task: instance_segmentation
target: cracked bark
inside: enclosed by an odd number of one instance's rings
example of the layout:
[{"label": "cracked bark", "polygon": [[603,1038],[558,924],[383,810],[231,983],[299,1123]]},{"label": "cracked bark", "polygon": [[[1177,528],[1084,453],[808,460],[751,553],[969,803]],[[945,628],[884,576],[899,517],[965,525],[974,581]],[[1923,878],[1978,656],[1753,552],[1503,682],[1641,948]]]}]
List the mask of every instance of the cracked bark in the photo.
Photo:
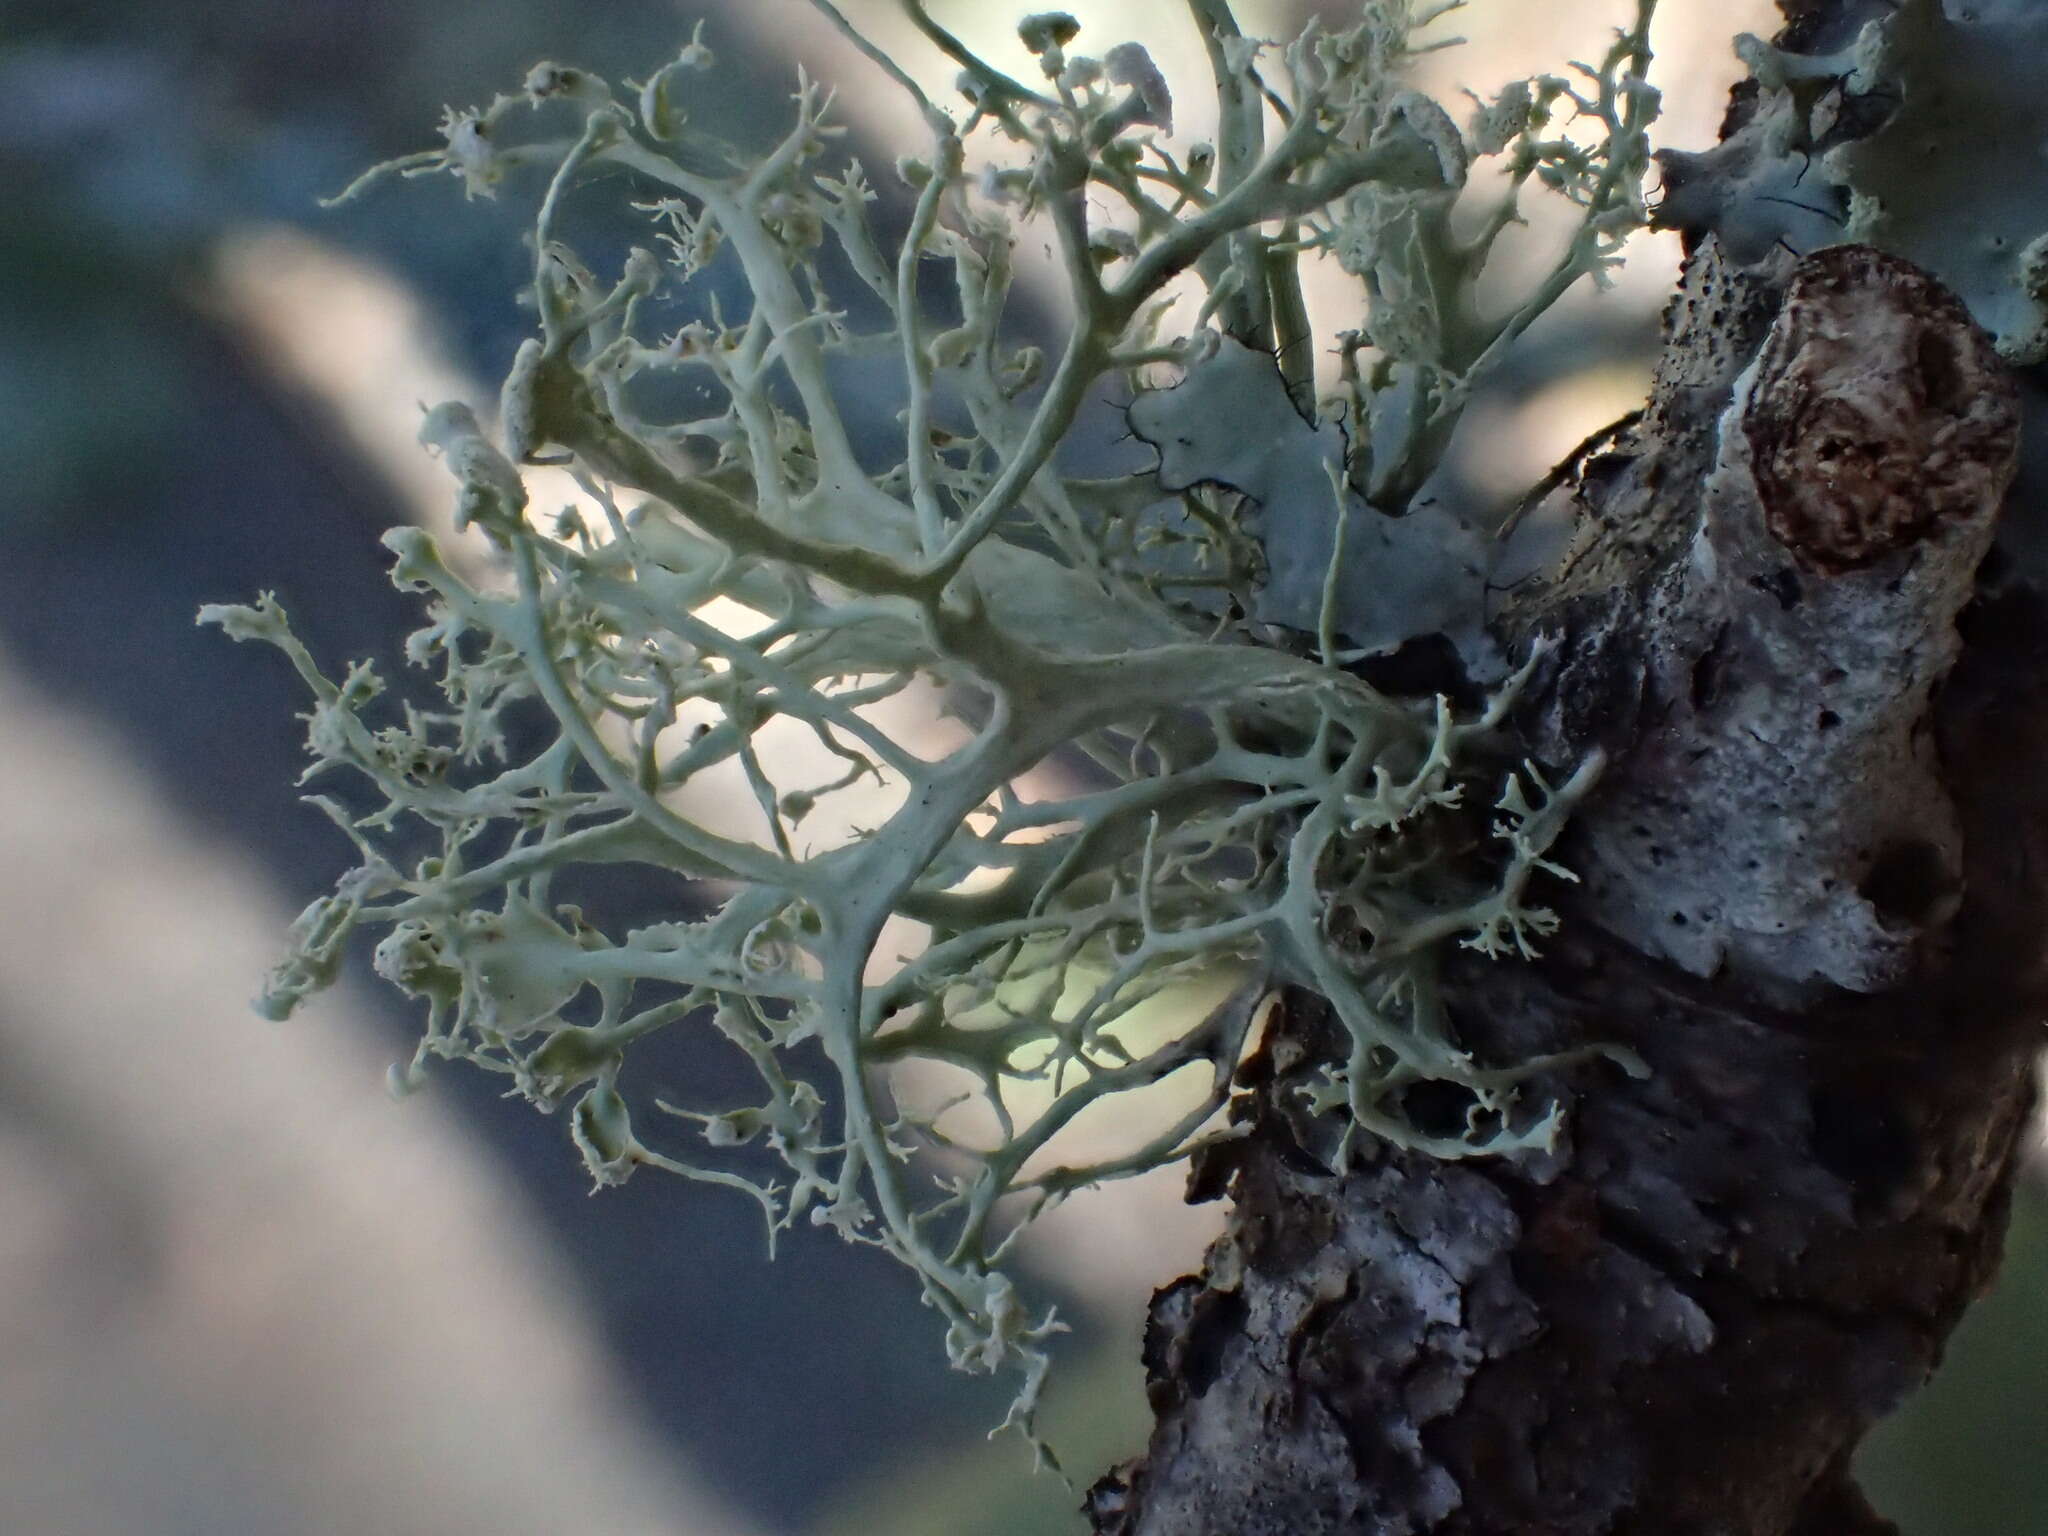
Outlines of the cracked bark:
[{"label": "cracked bark", "polygon": [[1949,1331],[1995,1270],[2040,1039],[2048,910],[2048,627],[2039,595],[1985,561],[2017,448],[2015,391],[1985,338],[1941,286],[1904,262],[1853,246],[1737,270],[1708,242],[1690,260],[1649,409],[1553,494],[1572,498],[1582,532],[1560,569],[1506,621],[1517,634],[1562,633],[1558,662],[1519,720],[1524,748],[1557,765],[1601,746],[1613,760],[1566,853],[1584,885],[1555,893],[1566,923],[1539,964],[1452,963],[1453,1012],[1469,1045],[1504,1059],[1594,1039],[1629,1044],[1652,1068],[1644,1081],[1595,1065],[1544,1086],[1572,1103],[1566,1141],[1546,1157],[1449,1164],[1387,1150],[1335,1177],[1298,1092],[1316,1063],[1338,1055],[1334,1026],[1314,997],[1288,996],[1243,1075],[1247,1137],[1195,1172],[1196,1188],[1234,1194],[1233,1219],[1202,1270],[1155,1296],[1145,1352],[1156,1427],[1146,1455],[1098,1482],[1086,1504],[1099,1536],[1304,1536],[1340,1532],[1474,1536],[1856,1536],[1893,1529],[1862,1502],[1847,1469],[1861,1435],[1932,1371]]}]

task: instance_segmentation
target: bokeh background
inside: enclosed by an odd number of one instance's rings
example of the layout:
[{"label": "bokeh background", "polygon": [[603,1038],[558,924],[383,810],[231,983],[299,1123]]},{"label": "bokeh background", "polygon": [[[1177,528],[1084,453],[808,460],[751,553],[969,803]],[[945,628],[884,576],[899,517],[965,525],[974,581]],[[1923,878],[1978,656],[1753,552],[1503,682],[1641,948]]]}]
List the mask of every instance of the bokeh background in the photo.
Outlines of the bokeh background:
[{"label": "bokeh background", "polygon": [[[884,191],[916,122],[800,0],[9,0],[0,6],[0,1103],[0,1531],[15,1536],[674,1534],[680,1536],[1026,1536],[1083,1530],[1071,1494],[1013,1443],[984,1444],[1002,1389],[945,1370],[935,1322],[891,1263],[806,1230],[768,1266],[751,1205],[650,1175],[593,1200],[561,1127],[457,1070],[400,1104],[382,1086],[414,1023],[362,965],[289,1024],[262,1024],[246,1006],[292,915],[349,861],[337,832],[295,801],[297,688],[277,659],[192,627],[195,607],[276,588],[322,657],[374,656],[392,677],[414,612],[384,581],[380,529],[448,518],[443,477],[412,444],[421,405],[461,396],[485,405],[528,322],[516,302],[534,186],[470,203],[446,180],[399,182],[337,212],[316,207],[369,162],[430,144],[441,104],[483,102],[545,57],[636,78],[672,55],[699,14],[721,61],[692,110],[741,143],[775,131],[798,63],[843,84],[842,112]],[[1864,1467],[1877,1501],[1915,1536],[2048,1533],[2048,1183],[2035,1163],[2000,1286],[1966,1324],[1938,1381],[1875,1438]],[[1140,1446],[1146,1421],[1134,1346],[1145,1292],[1193,1262],[1218,1215],[1181,1206],[1170,1177],[1070,1205],[1025,1259],[1074,1325],[1048,1405],[1048,1430],[1081,1481]],[[1563,451],[1638,399],[1676,251],[1646,239],[1607,300],[1570,300],[1467,421],[1457,473],[1476,513],[1498,508]],[[1436,83],[1479,87],[1596,52],[1619,7],[1595,0],[1476,0],[1460,20],[1471,44],[1431,61]],[[1671,145],[1709,139],[1734,68],[1728,36],[1769,26],[1762,0],[1667,0],[1658,35]],[[1195,57],[1176,3],[1071,4],[1096,49],[1137,36],[1174,72]],[[934,13],[972,39],[1006,47],[1010,6],[934,0]],[[731,1067],[680,1041],[659,1068],[713,1100]],[[1290,36],[1314,8],[1302,0],[1246,0],[1247,31]],[[635,234],[622,184],[591,237],[620,247]],[[658,899],[625,879],[606,899],[627,914]],[[902,58],[936,84],[951,72],[910,42]],[[846,9],[902,38],[884,2]]]}]

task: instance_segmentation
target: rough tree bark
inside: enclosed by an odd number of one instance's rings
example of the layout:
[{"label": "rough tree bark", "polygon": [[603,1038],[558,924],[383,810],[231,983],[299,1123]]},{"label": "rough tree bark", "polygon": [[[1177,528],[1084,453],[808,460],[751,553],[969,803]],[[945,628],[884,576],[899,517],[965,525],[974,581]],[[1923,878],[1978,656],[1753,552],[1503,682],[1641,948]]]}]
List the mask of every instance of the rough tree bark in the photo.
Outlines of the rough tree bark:
[{"label": "rough tree bark", "polygon": [[1511,1057],[1591,1039],[1628,1044],[1652,1069],[1641,1081],[1598,1065],[1551,1086],[1573,1103],[1566,1141],[1550,1157],[1448,1164],[1385,1150],[1338,1177],[1326,1170],[1331,1128],[1307,1121],[1299,1089],[1336,1034],[1315,998],[1288,997],[1244,1075],[1250,1134],[1194,1176],[1206,1194],[1228,1183],[1236,1208],[1203,1270],[1155,1296],[1145,1354],[1157,1425],[1146,1455],[1098,1482],[1086,1506],[1100,1536],[1304,1536],[1340,1532],[1477,1536],[1855,1536],[1894,1529],[1866,1507],[1847,1470],[1863,1432],[1928,1375],[1953,1325],[1996,1268],[2048,996],[2048,624],[2038,595],[1985,560],[2015,459],[2018,413],[2011,379],[1956,299],[1908,263],[1854,246],[1738,272],[1706,242],[1689,262],[1649,407],[1561,486],[1581,519],[1572,554],[1506,623],[1565,641],[1519,725],[1528,752],[1562,766],[1600,746],[1612,761],[1565,854],[1584,884],[1558,893],[1565,925],[1539,964],[1451,963],[1455,1015],[1473,1047]]}]

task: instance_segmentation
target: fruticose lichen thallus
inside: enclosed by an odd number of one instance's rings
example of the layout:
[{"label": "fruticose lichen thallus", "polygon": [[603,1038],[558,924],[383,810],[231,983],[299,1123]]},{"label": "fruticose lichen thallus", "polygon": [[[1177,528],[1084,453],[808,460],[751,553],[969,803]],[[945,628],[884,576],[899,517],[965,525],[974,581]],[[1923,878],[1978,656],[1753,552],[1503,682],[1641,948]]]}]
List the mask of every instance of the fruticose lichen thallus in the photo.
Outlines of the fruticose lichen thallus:
[{"label": "fruticose lichen thallus", "polygon": [[[550,63],[483,109],[447,113],[441,146],[377,168],[354,185],[447,171],[473,196],[536,188],[532,290],[539,331],[518,349],[490,426],[459,402],[429,411],[422,436],[455,476],[458,522],[489,547],[486,575],[465,578],[422,531],[390,533],[395,581],[428,609],[407,656],[437,676],[438,698],[397,704],[367,664],[330,678],[297,639],[273,597],[201,617],[284,650],[312,692],[309,777],[353,774],[371,809],[316,795],[361,860],[301,916],[259,1006],[276,1018],[332,979],[354,931],[377,932],[376,970],[425,1004],[425,1030],[400,1086],[442,1058],[497,1071],[543,1111],[569,1106],[571,1136],[600,1186],[651,1165],[757,1200],[770,1235],[804,1218],[893,1253],[916,1273],[958,1366],[1022,1373],[1011,1423],[1028,1432],[1055,1319],[1020,1300],[1000,1261],[1022,1224],[1072,1191],[1168,1163],[1213,1136],[1262,1000],[1287,983],[1327,997],[1351,1042],[1315,1092],[1348,1147],[1369,1136],[1455,1158],[1547,1144],[1562,1107],[1516,1086],[1557,1059],[1481,1063],[1460,1048],[1436,981],[1447,945],[1515,957],[1556,922],[1530,889],[1595,762],[1556,783],[1503,759],[1499,725],[1532,660],[1502,665],[1481,625],[1483,542],[1447,513],[1415,506],[1472,390],[1534,318],[1581,278],[1599,278],[1644,216],[1649,0],[1596,64],[1514,83],[1458,123],[1406,80],[1445,6],[1376,0],[1281,47],[1242,34],[1223,0],[1193,0],[1218,124],[1213,144],[1171,140],[1172,86],[1135,42],[1082,54],[1073,17],[1041,13],[1020,25],[1038,73],[1022,81],[983,61],[905,0],[906,14],[959,71],[957,96],[937,101],[822,0],[817,5],[921,111],[930,146],[895,166],[909,207],[898,236],[814,82],[800,79],[788,132],[763,150],[736,149],[691,122],[692,83],[715,62],[701,35],[639,86]],[[706,883],[708,915],[605,934],[550,893],[561,873],[632,860]],[[755,1067],[759,1094],[739,1104],[653,1098],[634,1074],[635,1043],[666,1029],[713,1031]],[[1477,711],[1382,695],[1348,670],[1364,654],[1442,630],[1496,691]],[[1474,289],[1531,183],[1576,209],[1563,247],[1515,301],[1489,310]],[[564,195],[589,177],[622,174],[649,217],[647,245],[601,276],[568,243]],[[1084,1109],[1185,1072],[1202,1090],[1113,1156],[1067,1160],[1058,1138]],[[1063,468],[1061,445],[1120,387],[1161,468],[1091,479]],[[1056,249],[1070,323],[1049,364],[1011,302],[1013,248],[1027,231]],[[960,745],[933,757],[886,730],[875,707],[910,689],[936,690],[967,724]],[[697,825],[676,807],[694,777],[736,770],[758,820],[748,837]],[[1300,277],[1315,262],[1355,278],[1357,329],[1315,337]],[[890,1075],[913,1060],[954,1069],[972,1101],[920,1116],[895,1105]],[[1228,367],[1283,429],[1250,457],[1204,385]],[[521,466],[567,464],[589,498],[582,511],[533,508]],[[1138,1030],[1137,1005],[1222,973],[1222,1003]],[[886,808],[869,828],[817,834],[832,798],[879,784]],[[901,403],[887,444],[855,436],[848,401],[891,388]],[[1404,1106],[1419,1083],[1464,1096],[1456,1133],[1415,1124]],[[834,767],[802,780],[762,740],[771,727],[802,732]],[[554,737],[515,751],[507,712],[541,709]],[[750,297],[742,313],[698,295],[735,273]],[[713,400],[690,416],[663,407],[681,376]],[[1335,349],[1335,386],[1315,401],[1314,359]]]}]

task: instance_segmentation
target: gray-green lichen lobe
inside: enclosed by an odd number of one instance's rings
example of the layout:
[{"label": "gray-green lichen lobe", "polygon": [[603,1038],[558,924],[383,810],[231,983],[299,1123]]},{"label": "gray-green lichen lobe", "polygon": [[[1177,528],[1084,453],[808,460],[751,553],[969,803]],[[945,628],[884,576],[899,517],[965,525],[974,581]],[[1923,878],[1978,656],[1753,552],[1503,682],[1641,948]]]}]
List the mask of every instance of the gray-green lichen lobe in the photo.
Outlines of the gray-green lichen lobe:
[{"label": "gray-green lichen lobe", "polygon": [[2008,362],[2025,365],[2048,359],[2048,13],[2014,0],[1902,0],[1894,6],[1868,9],[1854,29],[1838,28],[1829,52],[1794,52],[1745,36],[1737,49],[1752,69],[1740,128],[1705,152],[1660,151],[1665,187],[1657,218],[1664,226],[1716,237],[1738,263],[1754,266],[1782,247],[1799,256],[1837,242],[1874,245],[1925,267],[1958,293]]},{"label": "gray-green lichen lobe", "polygon": [[1872,26],[1858,49],[1856,88],[1897,96],[1898,106],[1874,133],[1841,146],[1829,156],[1829,168],[1853,194],[1845,237],[1894,252],[1932,271],[1959,294],[2009,363],[2030,364],[2048,360],[2048,15],[2037,6],[1969,0],[1907,0],[1893,16]]}]

